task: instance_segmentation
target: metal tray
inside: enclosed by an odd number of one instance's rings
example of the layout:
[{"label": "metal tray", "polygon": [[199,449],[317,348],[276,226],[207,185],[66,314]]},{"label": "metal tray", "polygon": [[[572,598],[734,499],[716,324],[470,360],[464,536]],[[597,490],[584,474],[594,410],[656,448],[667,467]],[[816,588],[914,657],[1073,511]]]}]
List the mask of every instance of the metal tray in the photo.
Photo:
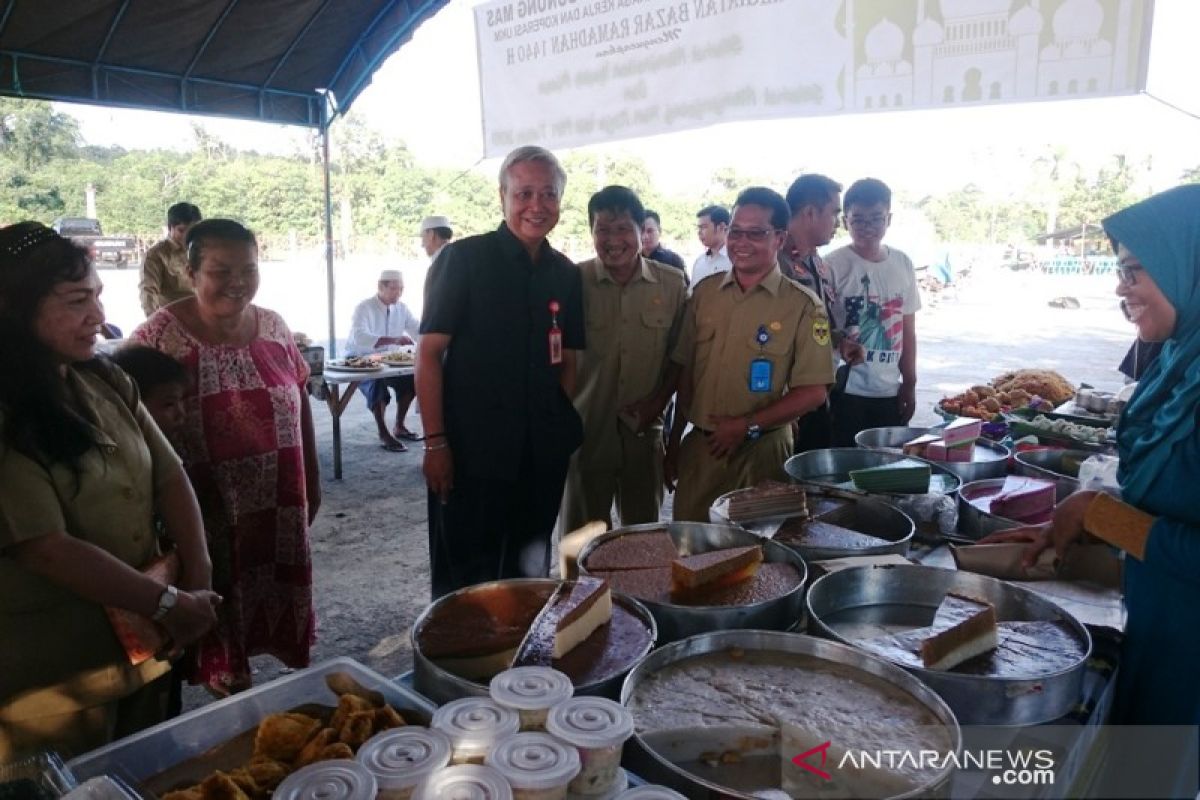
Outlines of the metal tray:
[{"label": "metal tray", "polygon": [[[997,493],[1003,486],[1005,478],[976,481],[962,485],[958,495],[959,524],[958,531],[963,537],[976,541],[992,533],[1030,524],[996,515],[982,510],[970,502],[973,498],[983,495]],[[1061,502],[1074,491],[1065,484],[1055,481],[1056,503]],[[1044,479],[1049,479],[1046,474],[1026,476]]]},{"label": "metal tray", "polygon": [[[769,651],[810,656],[838,665],[848,672],[866,673],[886,681],[909,695],[932,712],[945,728],[956,752],[960,749],[962,739],[958,721],[949,706],[933,691],[910,674],[882,659],[844,645],[802,634],[771,631],[723,631],[699,635],[659,648],[629,674],[621,691],[621,702],[628,706],[638,687],[666,667],[686,659],[731,649]],[[694,800],[715,800],[732,797],[750,800],[755,797],[698,776],[677,765],[653,747],[637,726],[631,745],[626,748],[623,765],[647,779],[675,788]],[[927,785],[901,797],[924,797],[944,794],[952,776],[952,767],[948,765],[947,769]]]},{"label": "metal tray", "polygon": [[[887,540],[888,544],[875,547],[850,549],[807,546],[780,542],[784,546],[794,550],[807,561],[812,561],[857,556],[892,554],[907,555],[915,530],[914,521],[901,510],[879,498],[826,487],[811,486],[806,489],[810,517],[814,520],[830,523]],[[781,526],[792,517],[753,518],[736,524],[754,533],[769,538],[774,537]],[[717,524],[734,525],[723,513],[729,497],[738,492],[731,492],[718,498],[710,509],[710,518]]]},{"label": "metal tray", "polygon": [[379,691],[394,708],[427,724],[436,708],[428,700],[351,659],[342,657],[330,660],[202,707],[73,759],[67,765],[79,781],[105,774],[115,775],[135,787],[172,767],[201,755],[215,747],[255,727],[268,715],[310,704],[336,707],[338,697],[326,686],[325,677],[333,673],[345,673],[367,689]]},{"label": "metal tray", "polygon": [[1073,467],[1065,463],[1066,459],[1082,461],[1096,454],[1092,451],[1084,450],[1065,450],[1054,449],[1017,452],[1014,457],[1014,470],[1017,474],[1029,477],[1052,479],[1056,482],[1056,489],[1060,499],[1079,489],[1078,466]]},{"label": "metal tray", "polygon": [[[1027,590],[996,579],[972,573],[921,566],[853,567],[823,576],[811,585],[808,600],[810,632],[852,645],[855,638],[842,635],[847,625],[864,623],[900,630],[927,626],[948,591],[956,591],[992,602],[1000,621],[1063,621],[1083,647],[1084,655],[1070,667],[1056,673],[1015,679],[945,672],[904,666],[942,696],[962,724],[989,725],[1032,725],[1055,720],[1070,711],[1080,698],[1084,673],[1091,650],[1091,639],[1086,628],[1060,607]],[[854,620],[838,619],[851,614]]]},{"label": "metal tray", "polygon": [[[964,482],[1001,477],[1006,473],[1007,460],[1011,454],[1009,449],[1003,445],[984,438],[976,438],[971,462],[932,462],[959,476]],[[855,438],[856,445],[861,448],[894,452],[901,452],[902,445],[926,433],[938,433],[940,428],[882,427],[861,431]]]},{"label": "metal tray", "polygon": [[[464,678],[444,669],[423,653],[418,641],[418,635],[438,605],[453,597],[503,584],[518,585],[542,584],[555,588],[561,581],[549,578],[521,578],[486,583],[464,588],[440,598],[429,605],[416,620],[410,632],[410,642],[413,654],[413,683],[416,691],[440,705],[455,699],[471,696],[489,696],[488,685]],[[624,667],[593,682],[575,686],[576,695],[595,695],[616,699],[625,675],[652,650],[658,638],[658,629],[654,617],[646,607],[636,599],[614,591],[612,599],[614,603],[645,624],[650,633],[650,640],[643,651],[634,655]]]},{"label": "metal tray", "polygon": [[[832,448],[808,451],[791,457],[783,464],[787,474],[795,480],[804,483],[814,483],[864,495],[868,494],[844,485],[850,482],[849,471],[886,465],[906,459],[912,459],[930,465],[932,473],[930,489],[950,496],[958,490],[962,483],[961,479],[942,464],[898,453],[858,448]],[[934,485],[940,481],[940,487]]]},{"label": "metal tray", "polygon": [[800,582],[793,590],[779,597],[753,604],[738,606],[688,606],[642,600],[656,621],[659,643],[671,642],[706,631],[753,628],[771,630],[785,630],[804,616],[804,588],[807,582],[807,566],[803,558],[792,549],[737,526],[687,522],[673,522],[668,524],[651,523],[615,529],[594,539],[581,551],[578,561],[581,574],[589,574],[586,568],[587,557],[604,542],[632,533],[666,529],[674,541],[680,556],[694,555],[718,549],[762,545],[764,562],[791,564],[800,573]]}]

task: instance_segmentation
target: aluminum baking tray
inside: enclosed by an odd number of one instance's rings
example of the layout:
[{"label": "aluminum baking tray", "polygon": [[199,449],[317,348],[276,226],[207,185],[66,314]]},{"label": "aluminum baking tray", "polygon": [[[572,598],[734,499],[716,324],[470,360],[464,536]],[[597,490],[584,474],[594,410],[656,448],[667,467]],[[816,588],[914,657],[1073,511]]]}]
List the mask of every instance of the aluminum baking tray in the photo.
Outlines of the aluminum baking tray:
[{"label": "aluminum baking tray", "polygon": [[996,579],[972,573],[921,566],[852,567],[823,576],[811,585],[808,598],[810,632],[852,645],[865,638],[928,626],[948,592],[955,591],[993,603],[999,622],[1059,621],[1080,647],[1082,655],[1067,667],[1039,674],[1035,667],[1021,677],[998,677],[950,671],[937,671],[901,664],[942,696],[963,724],[990,725],[1024,725],[1044,723],[1064,716],[1079,700],[1092,641],[1086,628],[1060,607],[1027,590]]},{"label": "aluminum baking tray", "polygon": [[791,457],[784,464],[785,472],[795,480],[804,483],[811,483],[866,494],[854,488],[848,473],[853,470],[883,466],[907,459],[915,460],[930,465],[932,473],[930,491],[952,496],[962,484],[961,479],[943,464],[897,453],[859,448],[832,448],[808,451]]}]

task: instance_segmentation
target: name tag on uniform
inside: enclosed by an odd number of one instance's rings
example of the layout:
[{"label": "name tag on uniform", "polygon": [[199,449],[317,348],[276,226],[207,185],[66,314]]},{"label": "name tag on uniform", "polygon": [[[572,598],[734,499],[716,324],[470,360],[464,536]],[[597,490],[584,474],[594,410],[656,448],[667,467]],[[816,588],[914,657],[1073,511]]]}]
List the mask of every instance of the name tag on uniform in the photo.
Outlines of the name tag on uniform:
[{"label": "name tag on uniform", "polygon": [[562,339],[562,333],[558,325],[557,316],[560,309],[559,303],[555,300],[550,300],[549,307],[552,317],[551,327],[548,333],[549,363],[553,365],[557,365],[562,363],[563,356]]},{"label": "name tag on uniform", "polygon": [[752,361],[750,365],[748,384],[750,392],[761,393],[771,392],[773,369],[771,361],[765,358],[757,358]]}]

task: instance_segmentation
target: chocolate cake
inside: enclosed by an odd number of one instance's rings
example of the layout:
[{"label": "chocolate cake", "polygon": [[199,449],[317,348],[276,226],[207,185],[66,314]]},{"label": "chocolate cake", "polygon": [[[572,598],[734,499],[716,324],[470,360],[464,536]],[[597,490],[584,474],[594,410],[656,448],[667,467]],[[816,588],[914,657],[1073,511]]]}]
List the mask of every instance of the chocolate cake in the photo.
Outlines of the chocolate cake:
[{"label": "chocolate cake", "polygon": [[678,549],[666,529],[625,534],[601,543],[587,555],[585,565],[588,572],[667,567],[679,557]]}]

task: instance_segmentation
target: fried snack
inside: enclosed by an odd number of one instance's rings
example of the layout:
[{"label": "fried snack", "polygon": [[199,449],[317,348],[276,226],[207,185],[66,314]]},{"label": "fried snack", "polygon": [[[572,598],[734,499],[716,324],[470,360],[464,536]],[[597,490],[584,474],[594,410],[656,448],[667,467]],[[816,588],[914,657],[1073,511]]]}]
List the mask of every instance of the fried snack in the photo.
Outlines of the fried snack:
[{"label": "fried snack", "polygon": [[249,796],[234,782],[228,774],[220,771],[216,771],[202,782],[199,787],[202,800],[250,800]]},{"label": "fried snack", "polygon": [[347,718],[344,724],[338,731],[338,738],[340,742],[356,749],[369,739],[375,732],[375,709],[366,711],[359,711],[351,713]]},{"label": "fried snack", "polygon": [[227,773],[229,778],[249,797],[255,800],[259,800],[266,797],[268,793],[265,788],[260,787],[249,772],[244,766]]},{"label": "fried snack", "polygon": [[338,731],[333,728],[324,728],[308,741],[296,757],[293,763],[293,768],[299,768],[317,761],[322,750],[329,745],[338,741]]},{"label": "fried snack", "polygon": [[287,764],[269,759],[263,758],[253,760],[244,768],[258,787],[266,792],[273,791],[290,772],[291,768]]},{"label": "fried snack", "polygon": [[407,722],[396,710],[389,705],[385,705],[380,708],[374,710],[374,731],[377,733],[386,730],[406,726]]},{"label": "fried snack", "polygon": [[330,722],[329,726],[340,732],[350,715],[357,712],[372,711],[375,706],[368,700],[354,694],[344,694],[339,697],[338,706]]},{"label": "fried snack", "polygon": [[321,721],[303,714],[291,713],[277,713],[267,717],[260,723],[255,737],[254,756],[263,756],[279,761],[292,762],[307,742],[321,726]]},{"label": "fried snack", "polygon": [[203,796],[199,784],[188,788],[172,791],[167,793],[162,796],[161,800],[202,800]]},{"label": "fried snack", "polygon": [[337,672],[328,674],[325,679],[327,687],[338,696],[351,695],[367,700],[374,707],[383,706],[386,700],[380,692],[368,689],[360,684],[349,674],[341,672]]},{"label": "fried snack", "polygon": [[345,743],[338,742],[330,745],[323,749],[319,755],[317,761],[333,760],[338,759],[353,759],[355,755],[354,751],[351,746]]}]

